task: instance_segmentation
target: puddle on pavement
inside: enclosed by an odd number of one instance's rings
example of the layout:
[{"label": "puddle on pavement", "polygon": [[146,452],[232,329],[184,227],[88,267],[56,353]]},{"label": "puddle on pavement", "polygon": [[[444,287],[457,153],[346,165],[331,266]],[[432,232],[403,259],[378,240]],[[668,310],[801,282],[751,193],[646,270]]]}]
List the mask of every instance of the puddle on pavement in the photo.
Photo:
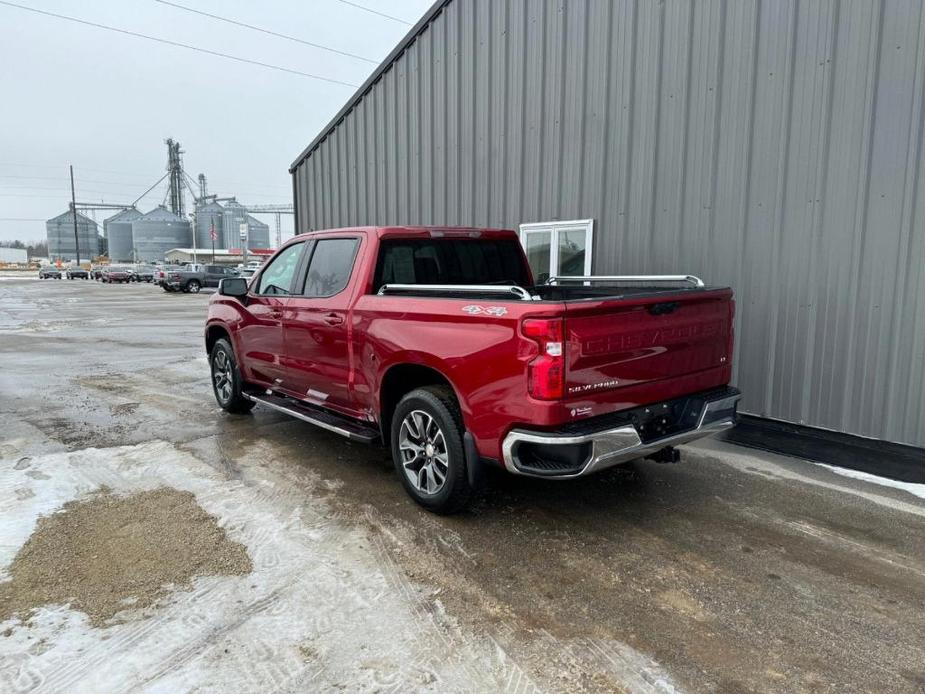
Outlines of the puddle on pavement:
[{"label": "puddle on pavement", "polygon": [[18,553],[9,569],[11,580],[0,583],[0,622],[15,616],[25,620],[31,611],[42,606],[70,604],[71,608],[84,612],[93,626],[102,627],[119,612],[128,608],[138,609],[151,606],[176,589],[190,589],[193,577],[215,575],[245,575],[252,571],[252,563],[244,545],[230,540],[214,518],[201,508],[192,493],[161,486],[157,489],[123,496],[104,488],[85,499],[68,502],[56,513],[40,518],[34,532]]}]

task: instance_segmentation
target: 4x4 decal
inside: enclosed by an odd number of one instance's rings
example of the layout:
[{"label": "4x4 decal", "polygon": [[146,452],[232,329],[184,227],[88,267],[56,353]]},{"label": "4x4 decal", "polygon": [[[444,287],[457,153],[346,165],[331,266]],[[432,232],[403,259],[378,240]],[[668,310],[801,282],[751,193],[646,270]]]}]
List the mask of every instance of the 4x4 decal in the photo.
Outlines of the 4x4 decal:
[{"label": "4x4 decal", "polygon": [[471,315],[481,315],[502,316],[507,314],[507,308],[500,306],[489,306],[485,307],[480,305],[467,305],[461,310]]}]

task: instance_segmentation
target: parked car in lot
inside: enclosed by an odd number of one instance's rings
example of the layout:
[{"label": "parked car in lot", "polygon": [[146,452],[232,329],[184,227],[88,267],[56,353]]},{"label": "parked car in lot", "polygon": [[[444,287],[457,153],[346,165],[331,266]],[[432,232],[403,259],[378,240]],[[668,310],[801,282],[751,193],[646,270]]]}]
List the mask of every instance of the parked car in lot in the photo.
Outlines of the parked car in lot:
[{"label": "parked car in lot", "polygon": [[156,266],[153,271],[154,283],[168,291],[179,291],[179,288],[172,286],[168,282],[168,277],[171,272],[188,271],[194,271],[204,269],[204,265],[196,263],[190,263],[183,265],[170,265]]},{"label": "parked car in lot", "polygon": [[131,268],[124,266],[107,266],[102,269],[100,278],[103,283],[126,283],[131,281],[132,277],[132,272]]},{"label": "parked car in lot", "polygon": [[159,286],[163,286],[163,284],[170,269],[168,266],[155,266],[153,270],[153,283]]},{"label": "parked car in lot", "polygon": [[204,287],[218,287],[220,280],[238,276],[238,271],[233,268],[214,265],[189,265],[181,269],[167,271],[161,285],[166,291],[180,291],[197,293]]},{"label": "parked car in lot", "polygon": [[735,422],[739,391],[730,387],[734,306],[730,288],[708,287],[692,276],[560,277],[536,285],[515,232],[499,230],[367,227],[302,234],[284,245],[249,283],[243,278],[226,278],[210,301],[205,333],[215,397],[225,411],[243,414],[259,403],[355,440],[389,446],[400,482],[415,501],[434,512],[453,512],[471,499],[487,464],[514,474],[551,479],[572,479],[644,456],[671,463],[679,460],[675,445],[730,428]]},{"label": "parked car in lot", "polygon": [[62,275],[61,270],[54,266],[46,266],[39,269],[39,279],[62,279]]},{"label": "parked car in lot", "polygon": [[131,280],[135,282],[146,282],[151,283],[154,279],[154,267],[143,265],[132,267]]},{"label": "parked car in lot", "polygon": [[66,270],[66,275],[67,279],[71,280],[76,279],[89,279],[90,273],[86,270],[82,268],[78,267],[73,267]]}]

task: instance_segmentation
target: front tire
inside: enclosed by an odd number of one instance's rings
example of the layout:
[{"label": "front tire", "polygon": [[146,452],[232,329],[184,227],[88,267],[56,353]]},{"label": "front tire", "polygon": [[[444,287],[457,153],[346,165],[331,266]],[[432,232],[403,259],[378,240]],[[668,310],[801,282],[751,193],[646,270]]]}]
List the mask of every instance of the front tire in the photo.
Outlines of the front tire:
[{"label": "front tire", "polygon": [[243,414],[249,412],[256,404],[243,396],[242,391],[243,382],[231,344],[227,339],[223,338],[216,341],[210,355],[210,362],[213,390],[217,402],[221,408],[230,413],[237,414]]},{"label": "front tire", "polygon": [[391,450],[396,471],[407,493],[420,505],[430,511],[440,514],[452,514],[466,507],[472,498],[473,490],[469,483],[463,441],[463,427],[461,414],[453,391],[449,387],[429,386],[412,391],[404,396],[396,408],[391,421]]}]

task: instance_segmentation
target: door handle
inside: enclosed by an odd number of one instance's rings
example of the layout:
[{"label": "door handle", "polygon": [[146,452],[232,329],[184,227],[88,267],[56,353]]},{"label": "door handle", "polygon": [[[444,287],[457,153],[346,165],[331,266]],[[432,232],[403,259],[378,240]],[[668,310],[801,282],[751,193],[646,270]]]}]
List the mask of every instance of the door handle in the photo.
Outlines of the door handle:
[{"label": "door handle", "polygon": [[324,322],[329,325],[334,326],[342,324],[344,321],[343,317],[336,313],[330,313],[323,316]]}]

